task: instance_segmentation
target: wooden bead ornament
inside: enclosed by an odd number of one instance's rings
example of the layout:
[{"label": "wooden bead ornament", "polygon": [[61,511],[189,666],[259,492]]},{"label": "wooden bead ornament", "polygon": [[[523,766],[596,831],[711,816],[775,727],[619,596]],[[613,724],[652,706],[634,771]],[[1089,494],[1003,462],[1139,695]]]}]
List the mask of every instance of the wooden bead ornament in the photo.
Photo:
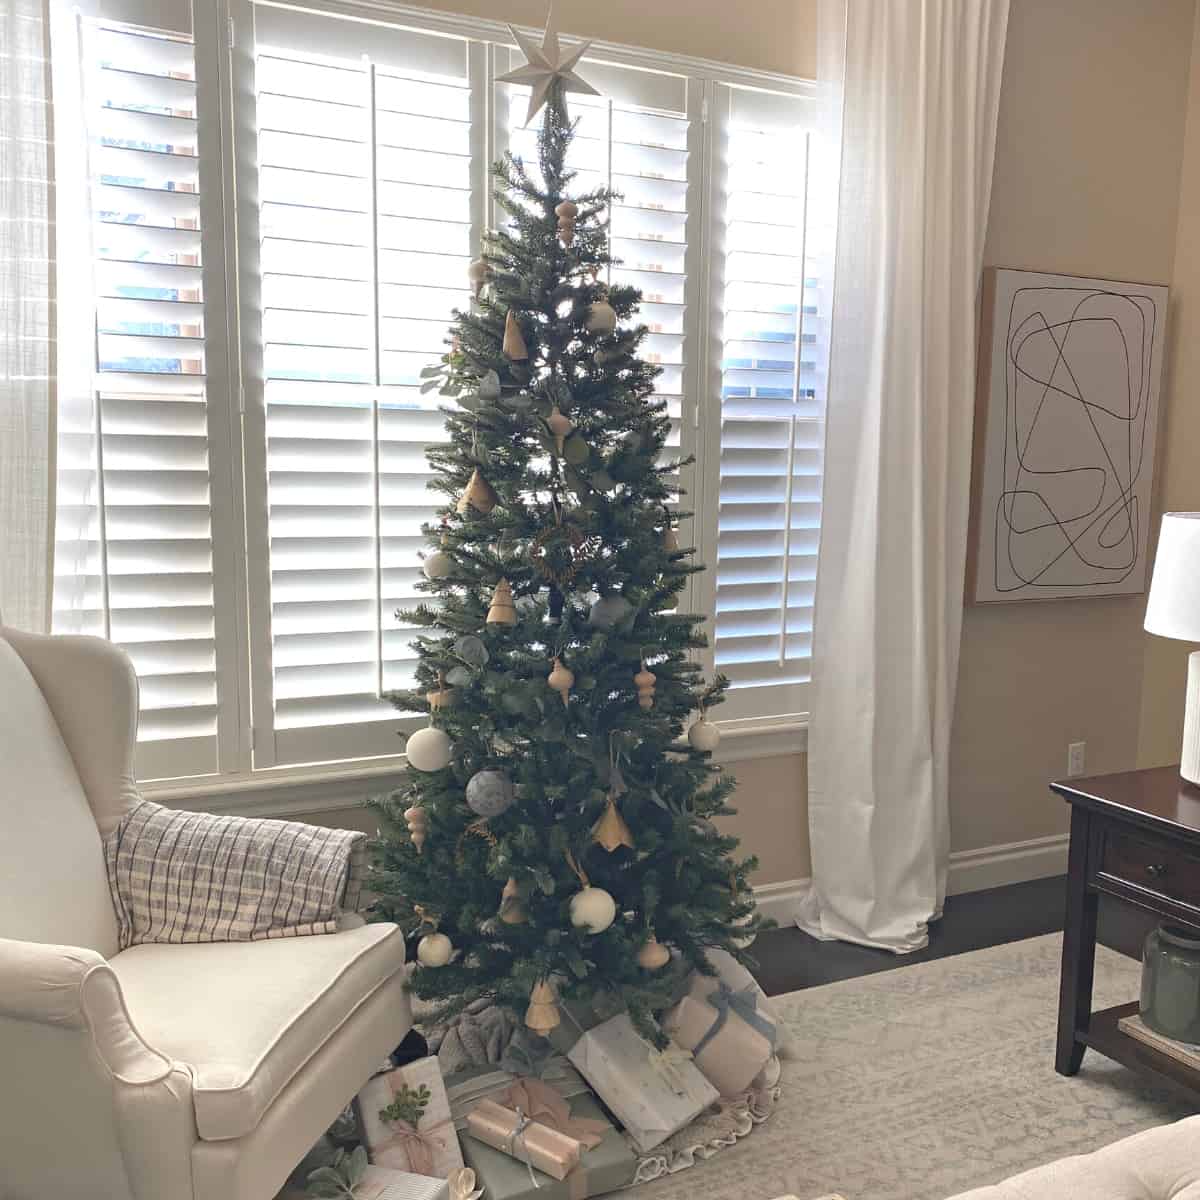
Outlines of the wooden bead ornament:
[{"label": "wooden bead ornament", "polygon": [[612,853],[622,846],[632,849],[635,845],[632,832],[617,806],[615,796],[610,792],[605,810],[592,829],[593,839],[607,851]]},{"label": "wooden bead ornament", "polygon": [[668,523],[663,530],[661,541],[662,549],[668,553],[675,553],[679,551],[680,546],[676,530],[672,524]]},{"label": "wooden bead ornament", "polygon": [[518,885],[515,877],[509,877],[501,893],[501,904],[499,914],[500,922],[511,925],[526,923],[528,919],[528,915],[521,900]]},{"label": "wooden bead ornament", "polygon": [[565,439],[574,431],[574,424],[554,405],[546,421],[547,426],[555,440],[556,453],[559,457],[563,456]]},{"label": "wooden bead ornament", "polygon": [[578,214],[578,206],[570,200],[565,200],[556,206],[555,213],[558,219],[558,235],[564,246],[568,247],[572,245],[575,234],[576,219]]},{"label": "wooden bead ornament", "polygon": [[528,350],[518,321],[514,312],[510,309],[506,316],[502,347],[503,354],[512,361],[524,361],[528,359]]},{"label": "wooden bead ornament", "polygon": [[569,705],[569,695],[575,681],[574,673],[562,664],[557,656],[553,660],[553,668],[547,679],[548,686],[561,696],[564,706]]},{"label": "wooden bead ornament", "polygon": [[641,669],[634,677],[634,683],[637,690],[638,704],[644,711],[653,707],[655,687],[658,678],[653,672],[649,671],[643,661]]},{"label": "wooden bead ornament", "polygon": [[600,336],[610,336],[615,332],[617,324],[617,314],[606,299],[600,299],[590,303],[585,321],[585,326],[588,332]]},{"label": "wooden bead ornament", "polygon": [[495,585],[486,619],[486,623],[490,625],[506,625],[511,626],[517,624],[517,613],[514,605],[511,587],[506,579],[502,579]]},{"label": "wooden bead ornament", "polygon": [[405,810],[404,815],[412,843],[418,854],[422,853],[422,847],[427,838],[428,824],[428,813],[421,805],[415,805]]},{"label": "wooden bead ornament", "polygon": [[418,943],[417,950],[418,961],[425,967],[436,968],[446,965],[450,960],[454,952],[454,947],[449,937],[439,932],[433,932],[422,937]]},{"label": "wooden bead ornament", "polygon": [[525,1015],[525,1025],[536,1033],[544,1036],[556,1028],[560,1024],[561,1018],[557,1004],[557,996],[551,983],[545,979],[534,984],[530,997],[530,1002]]},{"label": "wooden bead ornament", "polygon": [[489,514],[497,505],[499,497],[477,468],[473,472],[457,505],[457,511],[464,516],[473,509],[483,515]]},{"label": "wooden bead ornament", "polygon": [[637,952],[636,959],[638,965],[644,969],[652,971],[659,970],[669,962],[671,957],[669,949],[658,941],[652,932],[649,939]]},{"label": "wooden bead ornament", "polygon": [[456,689],[452,687],[447,687],[443,675],[439,673],[438,687],[426,694],[426,699],[429,705],[430,710],[434,711],[449,706],[455,702],[456,696]]},{"label": "wooden bead ornament", "polygon": [[470,263],[467,269],[468,279],[472,287],[473,293],[477,299],[480,295],[482,288],[490,273],[488,265],[481,259],[476,259]]}]

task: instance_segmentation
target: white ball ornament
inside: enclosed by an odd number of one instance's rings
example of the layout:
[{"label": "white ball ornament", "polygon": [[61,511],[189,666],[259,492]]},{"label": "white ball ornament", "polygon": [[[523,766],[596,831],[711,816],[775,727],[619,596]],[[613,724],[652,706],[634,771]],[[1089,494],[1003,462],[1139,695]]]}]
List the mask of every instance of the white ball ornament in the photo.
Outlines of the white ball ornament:
[{"label": "white ball ornament", "polygon": [[608,336],[614,333],[617,325],[617,313],[606,300],[598,300],[590,303],[585,323],[586,329],[593,334],[604,336]]},{"label": "white ball ornament", "polygon": [[430,726],[417,731],[409,737],[406,747],[406,754],[410,765],[419,771],[432,772],[444,769],[451,762],[452,742],[448,735],[442,730]]},{"label": "white ball ornament", "polygon": [[612,896],[604,889],[592,885],[584,888],[573,897],[570,904],[570,920],[574,926],[584,928],[592,934],[599,934],[612,925],[616,915],[616,905]]},{"label": "white ball ornament", "polygon": [[426,578],[432,581],[446,578],[452,574],[454,567],[454,561],[450,555],[443,550],[439,549],[426,556],[423,562],[422,571]]},{"label": "white ball ornament", "polygon": [[481,817],[488,818],[498,817],[514,803],[514,786],[511,779],[501,770],[483,770],[473,775],[466,785],[465,793],[468,806]]},{"label": "white ball ornament", "polygon": [[688,731],[688,741],[693,748],[699,751],[711,753],[716,750],[720,742],[720,732],[715,724],[702,717],[691,725]]},{"label": "white ball ornament", "polygon": [[444,934],[437,932],[423,936],[418,943],[417,950],[417,958],[423,966],[434,968],[446,965],[450,960],[453,954],[454,948],[450,938]]}]

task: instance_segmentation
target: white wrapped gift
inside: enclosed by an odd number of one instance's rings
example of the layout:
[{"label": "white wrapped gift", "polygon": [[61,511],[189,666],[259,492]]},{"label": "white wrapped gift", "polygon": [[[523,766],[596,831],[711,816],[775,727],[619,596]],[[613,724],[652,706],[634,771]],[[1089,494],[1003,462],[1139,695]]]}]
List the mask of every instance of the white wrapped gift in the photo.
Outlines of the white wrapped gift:
[{"label": "white wrapped gift", "polygon": [[637,1149],[646,1154],[718,1100],[718,1093],[691,1060],[691,1055],[672,1045],[660,1053],[636,1032],[628,1015],[622,1013],[584,1032],[567,1056],[625,1128]]},{"label": "white wrapped gift", "polygon": [[355,1190],[356,1200],[448,1200],[448,1185],[446,1179],[439,1179],[369,1164]]}]

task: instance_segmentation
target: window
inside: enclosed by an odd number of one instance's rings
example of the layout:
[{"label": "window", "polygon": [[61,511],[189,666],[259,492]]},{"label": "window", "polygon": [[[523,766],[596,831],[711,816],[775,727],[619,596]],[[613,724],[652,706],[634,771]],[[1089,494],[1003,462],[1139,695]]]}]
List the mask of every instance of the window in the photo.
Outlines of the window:
[{"label": "window", "polygon": [[[235,0],[227,23],[213,0],[160,6],[150,28],[139,0],[105,0],[104,16],[59,17],[55,71],[70,57],[74,87],[59,88],[58,141],[76,132],[87,153],[60,156],[59,223],[72,218],[70,170],[87,196],[92,287],[58,338],[78,340],[84,306],[93,356],[62,406],[57,629],[104,633],[131,651],[143,685],[138,769],[144,779],[247,777],[277,768],[394,761],[401,719],[381,696],[412,679],[410,635],[394,614],[414,599],[423,527],[435,514],[424,448],[442,436],[437,396],[419,394],[419,371],[443,352],[451,310],[467,301],[466,269],[493,212],[487,166],[505,149],[528,156],[537,130],[524,128],[526,93],[494,79],[519,61],[501,26],[404,10],[384,21],[375,9]],[[603,95],[571,97],[579,187],[607,184],[624,193],[610,215],[615,278],[642,288],[647,354],[663,366],[659,387],[674,423],[671,449],[696,460],[684,473],[682,542],[696,545],[711,570],[691,585],[686,604],[715,614],[712,661],[734,684],[726,715],[737,729],[805,713],[821,470],[823,264],[805,248],[809,104],[805,88],[614,47],[584,61],[584,73]]]}]

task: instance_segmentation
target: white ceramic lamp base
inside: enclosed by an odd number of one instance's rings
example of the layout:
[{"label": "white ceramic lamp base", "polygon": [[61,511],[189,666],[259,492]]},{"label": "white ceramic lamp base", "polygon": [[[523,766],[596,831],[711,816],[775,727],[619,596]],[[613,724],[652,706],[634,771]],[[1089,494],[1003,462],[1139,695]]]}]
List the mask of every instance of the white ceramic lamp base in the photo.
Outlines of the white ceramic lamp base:
[{"label": "white ceramic lamp base", "polygon": [[1180,773],[1185,780],[1200,785],[1200,650],[1189,655],[1185,714]]}]

